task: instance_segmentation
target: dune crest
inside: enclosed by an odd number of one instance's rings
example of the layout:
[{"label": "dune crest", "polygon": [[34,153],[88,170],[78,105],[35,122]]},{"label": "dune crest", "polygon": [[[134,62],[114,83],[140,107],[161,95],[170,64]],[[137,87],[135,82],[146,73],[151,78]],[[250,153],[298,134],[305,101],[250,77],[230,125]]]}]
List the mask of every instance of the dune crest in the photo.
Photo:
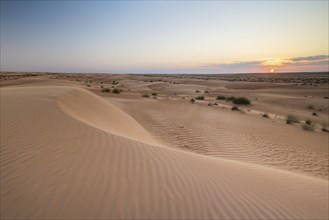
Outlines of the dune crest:
[{"label": "dune crest", "polygon": [[136,120],[129,115],[107,101],[100,97],[84,89],[78,88],[74,88],[58,98],[57,102],[60,107],[67,113],[74,118],[80,121],[107,132],[131,139],[139,141],[145,143],[155,145],[160,145]]}]

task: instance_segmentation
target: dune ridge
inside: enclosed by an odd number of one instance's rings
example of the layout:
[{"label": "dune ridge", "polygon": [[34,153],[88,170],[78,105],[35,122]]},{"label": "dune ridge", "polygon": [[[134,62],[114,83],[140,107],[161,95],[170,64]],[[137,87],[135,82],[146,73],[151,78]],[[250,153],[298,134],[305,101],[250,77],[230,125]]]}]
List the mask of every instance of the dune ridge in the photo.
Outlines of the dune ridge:
[{"label": "dune ridge", "polygon": [[[84,90],[71,87],[41,87],[21,87],[1,88],[1,102],[6,104],[1,106],[1,217],[5,219],[19,219],[24,218],[37,219],[71,218],[146,219],[313,219],[328,219],[328,181],[320,179],[218,158],[213,158],[157,146],[158,142],[151,137],[144,128],[130,116],[93,94]],[[115,120],[124,123],[128,122],[131,127],[117,124]],[[145,137],[148,143],[141,142]]]}]

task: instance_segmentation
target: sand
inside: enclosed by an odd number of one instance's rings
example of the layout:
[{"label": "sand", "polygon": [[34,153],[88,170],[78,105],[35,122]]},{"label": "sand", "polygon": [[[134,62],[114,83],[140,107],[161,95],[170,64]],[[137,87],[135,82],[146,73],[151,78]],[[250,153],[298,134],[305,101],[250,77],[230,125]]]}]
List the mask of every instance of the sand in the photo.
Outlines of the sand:
[{"label": "sand", "polygon": [[[278,119],[266,119],[254,114],[236,112],[217,106],[207,106],[208,100],[190,104],[187,98],[202,86],[184,85],[180,94],[180,85],[172,84],[178,94],[172,94],[168,85],[159,88],[158,82],[144,82],[133,76],[113,76],[105,83],[107,76],[101,76],[104,86],[115,78],[121,82],[117,87],[125,89],[121,95],[100,93],[95,84],[88,88],[77,81],[62,80],[47,76],[11,81],[10,85],[0,88],[1,100],[1,219],[274,219],[328,219],[328,134],[320,131],[309,132],[301,129],[296,125],[288,125]],[[140,94],[145,91],[157,91],[158,99],[142,98]],[[208,86],[210,93],[206,98],[210,99],[213,91],[221,87]]]}]

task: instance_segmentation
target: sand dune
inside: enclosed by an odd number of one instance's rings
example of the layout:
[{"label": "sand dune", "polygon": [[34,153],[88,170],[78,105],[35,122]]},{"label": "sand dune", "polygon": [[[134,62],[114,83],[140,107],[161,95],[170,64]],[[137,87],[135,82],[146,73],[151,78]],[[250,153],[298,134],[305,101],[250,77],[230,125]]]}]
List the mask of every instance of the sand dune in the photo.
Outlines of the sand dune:
[{"label": "sand dune", "polygon": [[141,219],[305,219],[328,219],[328,181],[322,179],[238,161],[216,158],[166,147],[157,146],[159,142],[154,138],[132,117],[103,99],[85,90],[67,86],[44,86],[24,87],[15,87],[1,88],[1,219],[56,219],[60,218],[91,219],[99,218],[128,219],[136,218]]},{"label": "sand dune", "polygon": [[58,102],[59,106],[63,109],[73,117],[83,122],[93,126],[99,129],[121,136],[140,141],[145,143],[159,145],[147,132],[142,126],[135,121],[132,117],[111,104],[112,103],[107,102],[102,98],[86,90],[78,88],[76,88],[59,97]]}]

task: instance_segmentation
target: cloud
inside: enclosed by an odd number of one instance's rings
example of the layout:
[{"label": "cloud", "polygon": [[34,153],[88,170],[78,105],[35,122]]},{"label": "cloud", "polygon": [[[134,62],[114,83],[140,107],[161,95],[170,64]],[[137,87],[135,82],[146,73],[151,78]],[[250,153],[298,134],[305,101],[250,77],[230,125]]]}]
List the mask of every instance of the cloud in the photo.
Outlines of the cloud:
[{"label": "cloud", "polygon": [[291,58],[289,59],[296,62],[301,61],[316,61],[321,60],[328,59],[329,57],[328,55],[318,55],[316,56],[300,57]]},{"label": "cloud", "polygon": [[259,60],[245,61],[240,61],[227,63],[208,64],[201,67],[205,68],[212,69],[215,71],[218,71],[222,73],[232,73],[255,72],[268,72],[271,68],[281,71],[328,71],[329,65],[329,55],[318,55],[316,56],[299,57],[283,58],[264,58]]}]

